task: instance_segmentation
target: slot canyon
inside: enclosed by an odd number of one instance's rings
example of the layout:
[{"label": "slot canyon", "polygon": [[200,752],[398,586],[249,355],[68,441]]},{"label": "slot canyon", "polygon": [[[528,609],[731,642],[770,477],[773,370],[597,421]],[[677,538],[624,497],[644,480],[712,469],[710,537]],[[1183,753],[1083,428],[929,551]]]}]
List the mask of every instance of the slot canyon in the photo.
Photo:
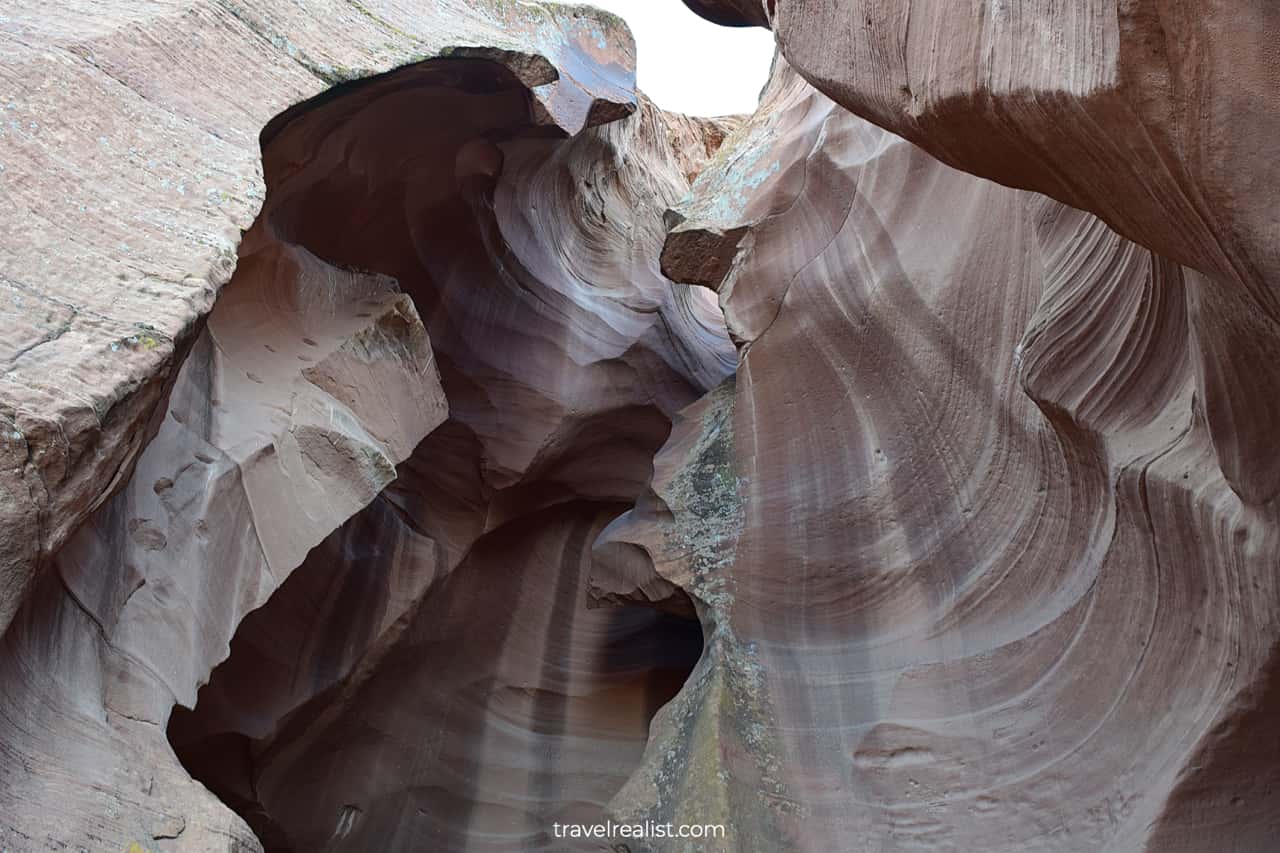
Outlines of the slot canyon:
[{"label": "slot canyon", "polygon": [[[12,0],[0,14],[0,621],[0,848],[3,852],[824,851],[1271,853],[1280,847],[1280,15],[1269,0],[684,0],[710,23],[771,30],[777,52],[754,114],[710,118],[667,112],[636,88],[637,45],[622,18],[588,6],[501,0]],[[565,838],[552,827],[602,824],[722,826],[714,838]]]}]

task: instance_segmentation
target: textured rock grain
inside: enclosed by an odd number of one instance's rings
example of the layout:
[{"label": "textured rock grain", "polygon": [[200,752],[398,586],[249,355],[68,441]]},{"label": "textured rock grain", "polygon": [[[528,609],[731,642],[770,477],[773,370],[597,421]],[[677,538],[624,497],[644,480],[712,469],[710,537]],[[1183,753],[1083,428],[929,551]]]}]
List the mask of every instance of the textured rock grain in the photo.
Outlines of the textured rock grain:
[{"label": "textured rock grain", "polygon": [[1008,185],[1034,190],[1096,214],[1121,234],[1203,274],[1192,316],[1198,390],[1215,453],[1231,487],[1249,504],[1267,504],[1280,495],[1280,471],[1261,448],[1271,441],[1280,372],[1271,367],[1280,319],[1280,222],[1274,213],[1280,179],[1280,13],[1268,0],[1202,3],[1098,0],[1066,4],[1025,0],[1008,3],[874,0],[777,0],[773,23],[779,45],[799,72],[838,103],[921,146],[946,163]]},{"label": "textured rock grain", "polygon": [[432,2],[322,0],[305,6],[280,0],[250,4],[229,0],[156,0],[143,3],[18,2],[0,20],[5,91],[0,138],[0,183],[9,209],[0,232],[0,305],[8,318],[0,342],[0,507],[6,528],[22,532],[0,543],[0,628],[10,621],[38,568],[101,503],[120,487],[156,427],[168,386],[215,298],[234,270],[239,234],[250,226],[264,198],[257,137],[267,121],[291,105],[340,84],[429,57],[455,53],[492,57],[526,77],[540,121],[572,133],[633,103],[634,48],[622,22],[609,16],[492,0]]},{"label": "textured rock grain", "polygon": [[[723,263],[712,277],[741,357],[736,383],[685,412],[656,462],[651,492],[600,537],[598,570],[644,590],[682,588],[693,598],[708,634],[707,651],[681,693],[657,717],[644,764],[611,805],[618,817],[676,821],[724,818],[738,833],[719,849],[862,849],[1262,851],[1276,828],[1271,774],[1234,766],[1273,707],[1276,514],[1243,504],[1218,467],[1196,386],[1187,330],[1200,276],[1116,235],[1092,215],[953,170],[909,143],[841,110],[779,62],[758,114],[725,146],[675,213],[663,266],[675,279],[708,280],[702,256],[672,253],[671,243],[696,234]],[[1219,812],[1230,801],[1240,822]]]},{"label": "textured rock grain", "polygon": [[[588,607],[589,549],[598,532],[640,493],[674,414],[720,381],[732,368],[732,350],[709,292],[668,282],[657,271],[663,210],[684,192],[720,125],[666,116],[642,99],[633,116],[557,141],[531,127],[516,90],[486,91],[482,68],[433,65],[420,80],[399,75],[324,105],[280,133],[266,154],[268,176],[294,162],[307,164],[283,182],[316,188],[300,209],[343,209],[368,228],[356,234],[313,219],[303,231],[346,265],[391,271],[424,314],[450,404],[450,421],[420,445],[393,487],[307,562],[300,589],[357,589],[393,629],[335,628],[323,605],[296,630],[297,592],[268,603],[203,694],[194,714],[177,714],[171,734],[185,762],[248,816],[260,836],[290,849],[421,848],[565,849],[551,832],[553,822],[592,822],[639,761],[651,716],[696,662],[701,637],[688,606],[675,614]],[[342,637],[355,657],[334,661],[332,650]],[[230,763],[220,757],[228,743],[247,759]],[[344,173],[351,161],[365,164],[358,176]],[[263,671],[288,674],[262,686]],[[433,120],[443,112],[455,118],[447,128]],[[289,223],[291,206],[271,213]],[[280,656],[280,637],[296,657]],[[404,772],[374,772],[392,763]]]},{"label": "textured rock grain", "polygon": [[[351,690],[370,675],[358,663],[383,659],[428,590],[488,528],[582,495],[587,503],[567,520],[587,523],[639,491],[672,414],[728,372],[732,358],[714,302],[657,274],[662,209],[687,188],[686,176],[723,136],[722,124],[669,119],[635,97],[631,37],[616,18],[574,8],[444,2],[423,8],[401,4],[156,4],[124,10],[18,8],[5,17],[25,100],[45,90],[83,102],[50,105],[45,137],[6,136],[4,177],[68,220],[63,231],[22,227],[5,244],[5,276],[28,287],[7,331],[14,353],[12,411],[47,423],[83,456],[50,470],[30,429],[11,470],[18,497],[4,543],[31,546],[5,567],[7,628],[0,665],[4,713],[0,840],[7,849],[257,849],[276,840],[197,754],[222,804],[185,773],[164,737],[174,702],[190,706],[246,615],[271,600],[234,646],[272,652],[290,678],[236,709],[247,736],[272,736],[314,698]],[[130,250],[113,244],[92,257],[72,250],[137,222],[156,222],[143,263],[160,277],[152,286],[127,279]],[[307,623],[331,567],[342,568],[371,611]],[[66,413],[81,399],[73,378],[118,401],[123,439]],[[81,140],[82,115],[139,136],[130,159],[75,159],[115,139]],[[173,269],[211,257],[204,221],[228,223],[218,275],[178,286]],[[68,318],[88,323],[78,338],[31,325],[32,301],[58,291]],[[642,690],[626,720],[633,748],[604,756],[621,782],[642,745],[649,702]],[[121,200],[78,209],[53,196],[50,182],[60,175]],[[105,307],[137,314],[141,331],[115,342],[98,322]],[[204,323],[265,185],[266,207],[239,246],[239,265]],[[583,136],[571,155],[560,140],[639,110],[625,128]],[[292,832],[291,819],[330,834],[334,818],[311,809],[278,820]],[[7,535],[48,517],[66,530],[44,537]],[[197,179],[160,160],[167,155],[194,168],[207,150],[212,166]],[[620,643],[638,629],[624,618],[617,637],[588,634],[584,643]],[[585,605],[568,578],[556,606]],[[337,807],[338,825],[354,827],[360,808]],[[78,279],[113,276],[107,292],[82,286]],[[368,550],[401,530],[404,549]],[[643,653],[631,667],[642,684],[648,671]],[[538,217],[540,198],[567,203]],[[38,379],[50,396],[37,399],[25,387]],[[100,366],[91,346],[120,355]],[[92,77],[99,89],[80,87],[71,72]],[[529,179],[499,184],[504,168]],[[227,804],[254,823],[256,839]],[[266,170],[256,165],[260,128]],[[369,568],[386,554],[388,574]]]},{"label": "textured rock grain", "polygon": [[[1280,834],[1278,507],[1275,165],[1276,16],[1260,4],[686,0],[722,24],[773,26],[781,51],[755,115],[707,120],[666,114],[633,90],[634,45],[620,20],[584,7],[490,0],[17,2],[0,13],[0,186],[16,215],[0,226],[0,524],[0,846],[9,851],[365,851],[626,850],[1271,853]],[[719,840],[563,839],[552,827],[605,818],[726,826]]]}]

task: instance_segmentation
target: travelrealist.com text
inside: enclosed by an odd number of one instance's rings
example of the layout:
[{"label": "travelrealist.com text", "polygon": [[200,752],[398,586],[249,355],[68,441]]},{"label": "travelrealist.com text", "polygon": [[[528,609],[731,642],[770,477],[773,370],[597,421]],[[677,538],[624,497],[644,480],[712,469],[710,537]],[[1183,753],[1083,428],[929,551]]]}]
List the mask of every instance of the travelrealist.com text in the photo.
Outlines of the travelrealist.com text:
[{"label": "travelrealist.com text", "polygon": [[622,838],[643,839],[647,838],[722,839],[726,837],[724,825],[702,824],[683,824],[661,823],[647,820],[642,822],[630,823],[615,823],[611,821],[594,824],[571,824],[553,823],[553,833],[556,838]]}]

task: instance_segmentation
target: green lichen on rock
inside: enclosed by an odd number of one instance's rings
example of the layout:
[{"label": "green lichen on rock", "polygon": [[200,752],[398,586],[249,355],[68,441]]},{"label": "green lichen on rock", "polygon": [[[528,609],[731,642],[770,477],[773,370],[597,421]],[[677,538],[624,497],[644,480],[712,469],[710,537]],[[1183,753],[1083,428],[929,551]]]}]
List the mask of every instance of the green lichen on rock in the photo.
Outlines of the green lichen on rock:
[{"label": "green lichen on rock", "polygon": [[733,564],[737,539],[743,530],[744,514],[733,450],[733,423],[735,380],[731,377],[701,400],[700,431],[678,473],[664,488],[662,497],[673,513],[674,523],[666,532],[665,547],[668,553],[684,555],[691,580],[689,594],[713,610],[728,609],[732,596],[727,569]]},{"label": "green lichen on rock", "polygon": [[374,472],[370,477],[371,482],[384,484],[389,483],[395,479],[397,474],[394,463],[381,448],[363,444],[358,445],[360,454],[369,471]]},{"label": "green lichen on rock", "polygon": [[785,850],[791,848],[775,817],[797,811],[783,779],[776,720],[754,644],[742,644],[733,631],[734,584],[733,571],[745,519],[743,481],[737,470],[733,428],[736,385],[732,377],[701,400],[687,415],[698,419],[699,429],[674,476],[655,487],[672,515],[664,531],[665,559],[683,568],[682,576],[671,575],[695,600],[706,638],[703,655],[680,693],[656,715],[643,765],[609,805],[617,820],[681,824],[719,824],[726,827],[725,838],[691,840],[653,839],[628,844],[631,851]]}]

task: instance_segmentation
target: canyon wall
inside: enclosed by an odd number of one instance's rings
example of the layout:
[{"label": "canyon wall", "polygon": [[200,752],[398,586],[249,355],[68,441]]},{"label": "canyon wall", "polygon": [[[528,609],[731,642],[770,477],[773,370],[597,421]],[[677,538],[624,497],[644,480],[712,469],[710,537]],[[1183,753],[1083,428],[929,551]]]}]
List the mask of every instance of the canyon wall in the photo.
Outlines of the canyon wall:
[{"label": "canyon wall", "polygon": [[1276,836],[1275,753],[1261,732],[1274,717],[1276,509],[1241,499],[1217,463],[1191,353],[1189,287],[1201,275],[1126,240],[1089,213],[962,173],[835,105],[779,61],[759,112],[721,152],[674,214],[662,265],[669,276],[714,285],[741,356],[736,380],[685,413],[657,460],[650,492],[599,540],[600,570],[610,577],[643,580],[633,549],[648,556],[647,573],[691,594],[708,633],[707,650],[684,690],[657,717],[644,765],[612,803],[619,816],[684,821],[712,812],[737,829],[741,849],[1265,850]]},{"label": "canyon wall", "polygon": [[[3,468],[0,472],[0,845],[8,851],[736,850],[1271,851],[1280,833],[1276,460],[1275,205],[1275,16],[1260,4],[987,4],[686,0],[718,24],[772,26],[780,48],[754,116],[704,120],[663,112],[634,89],[635,45],[621,20],[587,7],[482,1],[25,3],[0,17],[0,67],[13,88],[0,125],[0,183],[15,212],[0,232]],[[720,839],[565,839],[552,826],[605,820],[725,826]]]}]

